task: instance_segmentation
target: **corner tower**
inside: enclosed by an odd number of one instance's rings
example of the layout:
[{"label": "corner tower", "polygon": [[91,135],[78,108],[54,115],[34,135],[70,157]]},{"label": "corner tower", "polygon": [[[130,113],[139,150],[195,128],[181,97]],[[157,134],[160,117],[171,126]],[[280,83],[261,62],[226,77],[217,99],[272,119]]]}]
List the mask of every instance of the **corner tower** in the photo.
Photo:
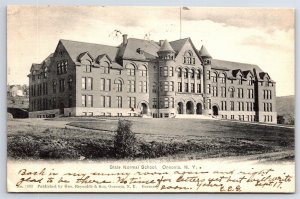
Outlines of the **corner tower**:
[{"label": "corner tower", "polygon": [[161,46],[158,52],[158,64],[159,68],[158,79],[159,89],[158,95],[159,107],[158,112],[159,117],[174,117],[176,113],[175,102],[175,52],[167,40],[165,40]]}]

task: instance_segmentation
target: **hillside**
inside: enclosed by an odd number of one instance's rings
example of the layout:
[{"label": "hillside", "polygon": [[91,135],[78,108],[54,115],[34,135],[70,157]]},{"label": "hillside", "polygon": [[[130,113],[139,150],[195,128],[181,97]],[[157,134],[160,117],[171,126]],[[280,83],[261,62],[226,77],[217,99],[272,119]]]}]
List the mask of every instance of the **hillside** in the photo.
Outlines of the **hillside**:
[{"label": "hillside", "polygon": [[289,114],[294,115],[295,113],[295,96],[293,95],[289,95],[291,96],[284,96],[278,97],[276,98],[277,114],[280,115],[287,115]]}]

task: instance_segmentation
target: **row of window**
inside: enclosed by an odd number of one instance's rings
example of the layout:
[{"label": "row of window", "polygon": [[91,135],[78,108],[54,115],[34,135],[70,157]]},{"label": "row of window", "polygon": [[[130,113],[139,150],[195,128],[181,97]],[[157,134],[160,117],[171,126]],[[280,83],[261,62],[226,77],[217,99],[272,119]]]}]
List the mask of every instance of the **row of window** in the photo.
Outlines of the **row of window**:
[{"label": "row of window", "polygon": [[30,85],[30,96],[34,96],[32,97],[36,96],[47,95],[48,93],[48,86],[47,82],[42,82],[44,83],[38,84]]},{"label": "row of window", "polygon": [[263,90],[263,99],[272,99],[272,91],[270,90]]},{"label": "row of window", "polygon": [[67,60],[64,60],[57,62],[57,75],[64,74],[66,74],[68,70],[68,62]]},{"label": "row of window", "polygon": [[[230,119],[233,120],[237,119],[241,121],[252,121],[250,122],[256,121],[256,116],[254,115],[245,115],[247,116],[243,115],[238,115],[238,118],[235,118],[235,115],[230,115]],[[221,115],[222,119],[228,119],[228,116],[226,115]]]},{"label": "row of window", "polygon": [[[179,68],[178,71],[177,76],[178,74],[179,79],[180,78],[183,76],[184,78],[188,78],[189,76],[189,69],[185,68],[187,69],[183,69]],[[194,79],[196,77],[197,79],[201,79],[201,73],[202,73],[200,69],[196,70],[196,72],[193,68],[192,71],[190,75],[190,78]]]},{"label": "row of window", "polygon": [[272,121],[273,119],[272,115],[264,115],[264,122],[274,122]]},{"label": "row of window", "polygon": [[272,112],[272,103],[263,103],[265,113],[266,112]]},{"label": "row of window", "polygon": [[[111,96],[100,96],[100,107],[107,108],[113,107],[112,106],[112,100]],[[83,107],[93,107],[93,95],[82,95],[82,100],[81,98],[82,106]],[[136,97],[127,97],[128,107],[129,108],[136,108]],[[123,103],[122,98],[123,100],[122,96],[117,96],[116,99],[116,107],[119,108],[123,108]]]},{"label": "row of window", "polygon": [[[211,74],[211,71],[209,70],[206,71],[207,77],[207,79],[211,79],[214,83],[218,82],[218,81],[223,84],[226,83],[226,75],[223,73],[219,74],[219,75],[216,73],[215,72]],[[243,80],[243,76],[241,74],[239,77],[238,75],[237,81],[238,79],[238,84],[241,85],[243,84],[244,83],[242,82],[247,80]],[[254,82],[252,75],[247,81],[249,86],[253,85],[253,81]],[[233,84],[233,81],[235,80],[231,80],[231,84]]]},{"label": "row of window", "polygon": [[[240,111],[254,111],[254,102],[237,102],[237,110]],[[223,111],[227,111],[227,102],[225,101],[221,101],[221,108],[219,108]],[[230,111],[235,111],[235,103],[234,101],[230,101]]]},{"label": "row of window", "polygon": [[[207,93],[210,94],[215,97],[219,96],[218,91],[218,87],[216,86],[211,86],[209,83],[207,86]],[[244,98],[244,89],[242,88],[237,88],[237,98]],[[253,99],[254,97],[254,89],[247,89],[249,99]],[[220,90],[220,96],[222,97],[226,97],[226,87],[221,87]],[[234,88],[229,88],[229,96],[230,98],[234,98],[234,94],[235,90]]]},{"label": "row of window", "polygon": [[47,78],[47,72],[43,72],[39,74],[34,75],[36,74],[33,74],[32,77],[32,81],[35,81],[37,77],[37,79],[43,79]]},{"label": "row of window", "polygon": [[59,106],[66,107],[64,106],[68,105],[68,107],[72,107],[73,105],[73,100],[72,95],[69,95],[68,98],[68,104],[66,104],[59,102],[58,101],[56,98],[57,97],[54,97],[50,99],[46,98],[34,99],[30,104],[30,110],[33,111],[47,110],[52,109],[56,109],[61,107]]},{"label": "row of window", "polygon": [[[63,92],[66,91],[66,84],[65,79],[60,79],[58,80],[59,92]],[[57,82],[58,81],[54,80],[53,79],[52,86],[53,93],[56,93],[57,91]],[[68,89],[71,90],[72,88],[72,79],[70,76],[68,79]]]},{"label": "row of window", "polygon": [[[186,92],[197,93],[201,93],[201,84],[196,84],[197,87],[195,89],[195,85],[194,83],[188,84],[190,83],[186,83],[182,84],[182,82],[178,82],[178,92]],[[184,88],[183,86],[184,84]]]},{"label": "row of window", "polygon": [[174,97],[162,97],[164,98],[160,98],[160,100],[159,107],[158,107],[158,103],[157,98],[153,98],[153,108],[170,108],[174,108]]}]

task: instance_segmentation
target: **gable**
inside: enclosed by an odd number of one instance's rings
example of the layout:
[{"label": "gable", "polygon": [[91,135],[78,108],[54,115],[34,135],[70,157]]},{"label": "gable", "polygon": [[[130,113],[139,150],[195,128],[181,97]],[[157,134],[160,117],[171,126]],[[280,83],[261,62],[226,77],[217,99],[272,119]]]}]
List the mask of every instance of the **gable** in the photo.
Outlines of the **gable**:
[{"label": "gable", "polygon": [[192,43],[190,39],[186,40],[186,41],[178,52],[178,53],[175,59],[177,63],[184,63],[184,57],[190,56],[191,55],[194,59],[195,57],[195,64],[192,65],[202,65],[202,62],[198,54],[197,50]]}]

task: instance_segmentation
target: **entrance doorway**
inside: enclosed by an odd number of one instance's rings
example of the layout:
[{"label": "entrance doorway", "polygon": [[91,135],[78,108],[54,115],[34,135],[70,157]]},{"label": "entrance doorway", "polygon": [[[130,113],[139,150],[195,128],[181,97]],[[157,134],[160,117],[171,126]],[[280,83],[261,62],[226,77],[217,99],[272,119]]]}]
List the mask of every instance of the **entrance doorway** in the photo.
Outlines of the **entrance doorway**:
[{"label": "entrance doorway", "polygon": [[202,113],[202,104],[201,103],[197,103],[196,108],[196,114],[197,114],[201,115]]},{"label": "entrance doorway", "polygon": [[142,108],[142,114],[148,114],[148,107],[146,103],[143,103],[141,104]]},{"label": "entrance doorway", "polygon": [[188,101],[186,105],[186,113],[189,114],[194,114],[194,105],[192,101]]},{"label": "entrance doorway", "polygon": [[183,114],[183,103],[181,102],[179,102],[177,108],[178,115],[179,114]]},{"label": "entrance doorway", "polygon": [[64,115],[64,108],[65,108],[63,103],[60,103],[59,108],[59,115]]},{"label": "entrance doorway", "polygon": [[213,115],[216,116],[218,115],[218,107],[216,106],[214,106],[212,107],[213,111]]}]

